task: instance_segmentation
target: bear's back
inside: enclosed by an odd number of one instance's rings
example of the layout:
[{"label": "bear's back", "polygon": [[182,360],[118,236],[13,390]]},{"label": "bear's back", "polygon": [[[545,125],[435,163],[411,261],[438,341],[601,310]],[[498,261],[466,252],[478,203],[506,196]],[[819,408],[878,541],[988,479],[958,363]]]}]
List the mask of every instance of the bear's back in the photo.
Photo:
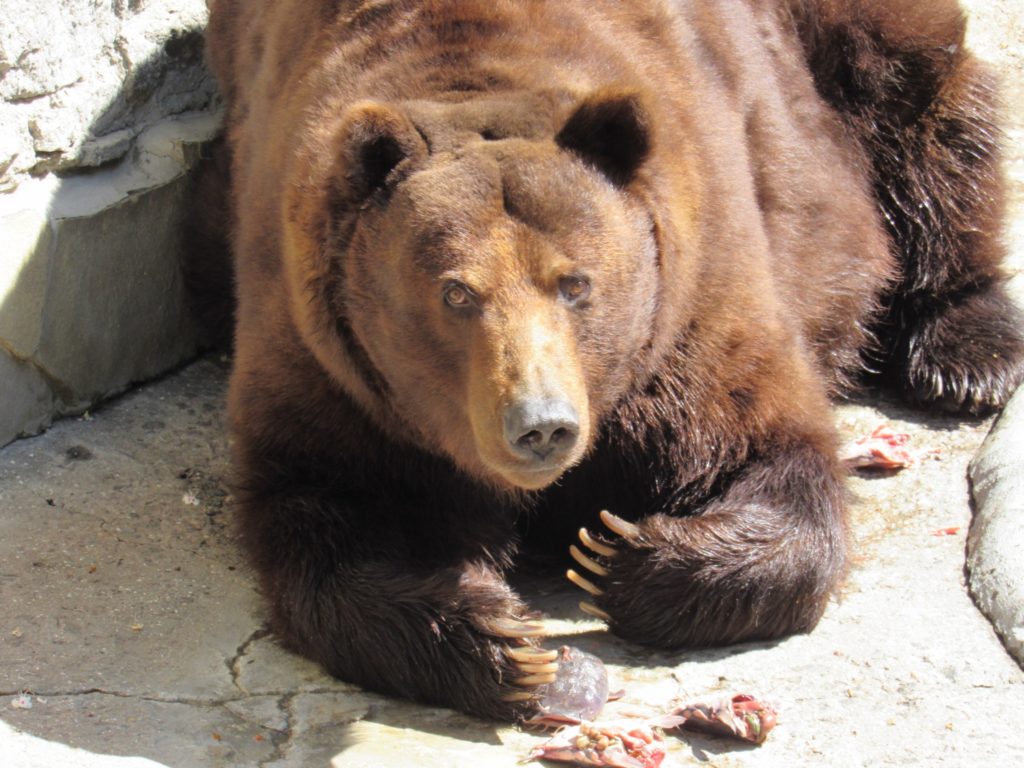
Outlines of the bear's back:
[{"label": "bear's back", "polygon": [[[861,148],[848,139],[837,116],[818,97],[799,44],[785,22],[785,2],[764,3],[691,0],[684,2],[585,0],[498,2],[463,0],[351,2],[245,2],[215,0],[211,24],[210,57],[227,94],[235,155],[235,183],[240,202],[239,241],[259,270],[260,291],[278,271],[280,193],[294,156],[323,154],[332,128],[352,103],[368,99],[385,102],[470,102],[500,94],[550,94],[568,101],[606,87],[634,88],[645,94],[653,116],[652,190],[673,210],[672,252],[665,255],[664,309],[670,325],[698,315],[725,338],[742,333],[751,313],[793,321],[830,377],[858,368],[875,297],[891,273],[888,240],[875,212]],[[244,299],[247,264],[239,265]],[[533,98],[523,98],[523,110],[533,109]]]}]

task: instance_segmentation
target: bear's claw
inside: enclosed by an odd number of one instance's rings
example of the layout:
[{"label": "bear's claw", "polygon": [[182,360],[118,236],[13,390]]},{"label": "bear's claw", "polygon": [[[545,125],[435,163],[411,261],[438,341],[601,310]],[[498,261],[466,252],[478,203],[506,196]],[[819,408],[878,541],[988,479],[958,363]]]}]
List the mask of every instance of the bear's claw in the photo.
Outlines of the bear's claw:
[{"label": "bear's claw", "polygon": [[576,585],[593,596],[597,597],[604,593],[602,590],[590,581],[583,577],[573,569],[569,569],[566,573],[567,578]]},{"label": "bear's claw", "polygon": [[[640,536],[640,530],[638,526],[620,518],[604,509],[600,514],[600,519],[609,530],[629,543],[635,542]],[[577,563],[595,576],[603,578],[609,576],[610,570],[573,544],[569,549],[570,554]],[[593,538],[586,528],[580,528],[579,533],[580,542],[595,554],[605,558],[613,558],[618,555],[618,550],[604,542]],[[565,574],[570,581],[594,597],[601,597],[605,591],[590,580],[582,576],[576,570],[570,569]],[[585,601],[578,605],[584,613],[609,623],[612,617],[608,613],[592,603]]]},{"label": "bear's claw", "polygon": [[558,672],[559,666],[557,663],[553,662],[548,664],[530,663],[516,663],[517,668],[526,673],[532,675],[539,675]]},{"label": "bear's claw", "polygon": [[595,540],[585,528],[581,528],[579,532],[579,537],[583,545],[595,553],[605,557],[614,557],[617,553],[616,549],[602,542]]},{"label": "bear's claw", "polygon": [[640,536],[640,531],[639,527],[618,517],[606,510],[602,510],[599,515],[601,520],[605,525],[609,529],[623,538],[631,541],[636,539]]},{"label": "bear's claw", "polygon": [[[553,683],[556,679],[559,667],[557,663],[558,653],[527,644],[529,639],[545,635],[547,631],[543,625],[510,618],[491,618],[483,624],[484,628],[492,634],[506,638],[514,643],[503,647],[503,652],[511,667],[510,673],[506,677],[507,684],[521,688],[533,689]],[[501,701],[512,704],[529,702],[539,698],[536,690],[513,690],[500,695]]]},{"label": "bear's claw", "polygon": [[495,636],[510,638],[526,638],[539,637],[547,634],[544,625],[529,623],[512,619],[497,618],[489,620],[485,624],[486,630]]},{"label": "bear's claw", "polygon": [[507,648],[506,654],[515,662],[522,664],[545,664],[555,661],[558,657],[558,652],[532,647]]},{"label": "bear's claw", "polygon": [[610,622],[612,619],[611,615],[589,602],[585,601],[580,601],[579,606],[580,610],[594,617],[606,622]]},{"label": "bear's claw", "polygon": [[[535,688],[551,684],[556,680],[559,667],[557,662],[558,652],[527,646],[504,649],[506,656],[511,660],[514,667],[522,676],[509,680],[511,685],[527,688]],[[502,702],[515,703],[531,701],[538,697],[538,691],[512,691],[501,696]]]},{"label": "bear's claw", "polygon": [[[601,512],[601,520],[609,530],[629,543],[633,543],[640,538],[640,527],[605,510]],[[611,571],[578,547],[573,544],[569,546],[569,555],[581,565],[599,578],[604,579]],[[580,543],[596,555],[608,559],[614,558],[619,552],[615,548],[591,536],[588,528],[580,528]],[[605,593],[603,589],[570,568],[565,573],[567,579],[573,584],[594,597],[599,597]],[[587,600],[580,603],[580,610],[605,622],[611,622],[611,615]]]},{"label": "bear's claw", "polygon": [[541,674],[529,675],[513,680],[511,684],[524,687],[530,687],[546,685],[554,683],[557,677],[557,673],[549,673],[547,674]]},{"label": "bear's claw", "polygon": [[[605,577],[609,574],[609,570],[601,565],[581,551],[577,546],[573,544],[569,547],[570,554],[578,564],[600,577]],[[586,529],[581,529],[581,538],[583,533]]]},{"label": "bear's claw", "polygon": [[524,691],[514,691],[500,696],[500,700],[507,703],[517,703],[530,701],[539,698],[535,693]]}]

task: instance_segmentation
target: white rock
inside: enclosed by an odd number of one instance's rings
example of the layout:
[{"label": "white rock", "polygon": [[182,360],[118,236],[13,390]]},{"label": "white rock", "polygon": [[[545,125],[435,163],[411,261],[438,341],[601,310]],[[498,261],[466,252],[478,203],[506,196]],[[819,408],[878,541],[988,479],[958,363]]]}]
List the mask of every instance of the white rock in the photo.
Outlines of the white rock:
[{"label": "white rock", "polygon": [[1008,649],[1020,662],[1024,662],[1024,387],[1012,398],[970,467],[975,514],[968,539],[968,565],[971,590],[980,609],[989,617]]},{"label": "white rock", "polygon": [[[129,150],[124,141],[102,141],[105,134],[128,130],[132,136],[170,115],[210,107],[216,89],[201,60],[201,34],[207,16],[204,0],[162,0],[158,2],[98,4],[91,0],[68,0],[41,4],[24,0],[6,0],[0,12],[0,66],[6,72],[0,82],[0,126],[9,141],[16,140],[16,147],[1,146],[0,159],[0,190],[12,189],[28,174],[102,164],[116,158],[113,149]],[[14,162],[4,171],[3,164],[13,156]]]}]

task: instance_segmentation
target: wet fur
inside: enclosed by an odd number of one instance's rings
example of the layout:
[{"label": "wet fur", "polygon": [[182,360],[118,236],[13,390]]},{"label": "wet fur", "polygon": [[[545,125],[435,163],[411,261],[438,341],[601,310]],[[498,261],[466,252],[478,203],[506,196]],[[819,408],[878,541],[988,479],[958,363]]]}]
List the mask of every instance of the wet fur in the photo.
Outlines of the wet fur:
[{"label": "wet fur", "polygon": [[[596,513],[605,507],[639,523],[641,535],[612,561],[598,605],[612,615],[611,630],[635,642],[666,648],[723,644],[811,630],[847,562],[844,493],[826,397],[850,390],[871,366],[913,400],[974,413],[1000,406],[1021,377],[1021,318],[1004,294],[998,235],[1002,199],[992,79],[962,46],[963,15],[955,2],[636,2],[276,2],[215,1],[208,50],[228,102],[239,306],[230,406],[242,536],[262,583],[277,636],[340,677],[377,689],[498,719],[527,715],[534,705],[501,701],[515,673],[493,621],[527,611],[503,579],[522,542],[566,547],[581,524],[597,531]],[[555,136],[569,109],[544,93],[571,71],[594,85],[649,89],[654,140],[636,175],[616,172],[634,161],[612,157],[609,183],[629,189],[649,209],[660,255],[656,310],[631,366],[598,377],[595,434],[586,458],[542,493],[515,492],[454,461],[397,414],[359,334],[349,285],[314,256],[308,259],[309,314],[294,311],[284,290],[282,219],[305,222],[295,235],[304,254],[328,244],[345,253],[360,210],[347,196],[365,180],[351,173],[340,187],[286,188],[281,179],[331,177],[316,163],[344,154],[334,143],[341,111],[360,98],[467,100],[459,125],[416,118],[435,152],[468,130],[483,136]],[[542,94],[523,108],[474,107],[474,95],[514,88]],[[607,322],[628,325],[636,308],[622,305]],[[325,294],[340,302],[315,312]],[[545,30],[502,38],[503,30]],[[424,389],[451,385],[427,378]],[[297,209],[282,215],[289,194]]]}]

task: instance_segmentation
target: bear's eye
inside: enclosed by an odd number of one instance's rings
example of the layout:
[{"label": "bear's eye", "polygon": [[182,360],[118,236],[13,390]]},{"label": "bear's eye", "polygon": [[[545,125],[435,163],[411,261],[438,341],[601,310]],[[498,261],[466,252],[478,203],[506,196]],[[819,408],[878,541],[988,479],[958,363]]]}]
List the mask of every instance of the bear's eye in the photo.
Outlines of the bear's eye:
[{"label": "bear's eye", "polygon": [[559,279],[559,291],[564,300],[570,303],[577,303],[586,299],[590,294],[591,286],[589,281],[585,278],[577,276],[566,276]]},{"label": "bear's eye", "polygon": [[445,285],[443,294],[445,303],[452,308],[461,309],[470,307],[475,305],[475,300],[472,291],[466,286],[455,281],[451,281]]}]

